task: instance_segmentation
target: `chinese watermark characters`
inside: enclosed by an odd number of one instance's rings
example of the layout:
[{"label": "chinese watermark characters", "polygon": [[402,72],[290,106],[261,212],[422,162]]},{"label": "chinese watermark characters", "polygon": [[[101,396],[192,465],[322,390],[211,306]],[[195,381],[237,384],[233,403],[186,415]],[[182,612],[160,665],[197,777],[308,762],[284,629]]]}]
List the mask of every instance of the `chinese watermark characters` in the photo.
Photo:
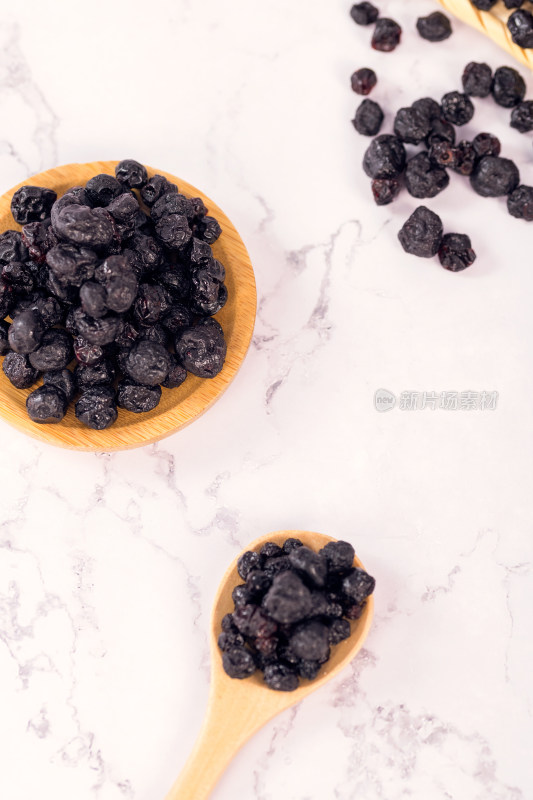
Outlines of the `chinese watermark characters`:
[{"label": "chinese watermark characters", "polygon": [[434,411],[438,410],[453,411],[475,411],[496,410],[498,399],[498,391],[474,391],[470,390],[460,391],[451,390],[439,391],[402,391],[398,397],[387,389],[378,389],[374,395],[374,405],[377,411],[382,412],[388,411],[396,407],[402,411],[429,410]]}]

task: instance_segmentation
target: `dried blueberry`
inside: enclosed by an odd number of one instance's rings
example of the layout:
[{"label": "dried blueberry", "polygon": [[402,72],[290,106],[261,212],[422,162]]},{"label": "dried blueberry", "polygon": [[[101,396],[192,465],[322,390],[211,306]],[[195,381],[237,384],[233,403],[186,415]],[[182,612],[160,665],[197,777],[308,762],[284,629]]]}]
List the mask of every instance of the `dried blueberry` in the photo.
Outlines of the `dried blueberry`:
[{"label": "dried blueberry", "polygon": [[526,88],[525,82],[519,73],[513,68],[504,66],[499,68],[495,71],[491,89],[493,97],[496,103],[505,108],[511,108],[517,105],[524,99]]},{"label": "dried blueberry", "polygon": [[70,402],[74,397],[76,390],[76,386],[73,373],[67,369],[58,369],[45,372],[43,376],[43,384],[54,386],[63,392],[68,402]]},{"label": "dried blueberry", "polygon": [[375,71],[367,67],[358,69],[351,75],[351,87],[354,92],[361,95],[368,95],[375,86],[377,82],[377,77]]},{"label": "dried blueberry", "polygon": [[298,688],[299,682],[298,675],[289,667],[279,662],[266,665],[264,671],[264,680],[268,687],[274,690],[281,691],[293,691]]},{"label": "dried blueberry", "polygon": [[162,386],[170,389],[179,387],[185,380],[187,376],[187,372],[184,367],[180,364],[175,355],[171,353],[170,355],[171,365],[167,377],[162,383]]},{"label": "dried blueberry", "polygon": [[452,32],[450,20],[442,12],[436,11],[431,13],[426,17],[422,17],[418,18],[416,25],[418,31],[421,37],[431,42],[439,42],[449,38]]},{"label": "dried blueberry", "polygon": [[125,379],[118,384],[117,397],[117,402],[119,406],[135,413],[148,412],[157,406],[161,398],[161,388],[158,386],[147,386],[139,384],[129,379]]},{"label": "dried blueberry", "polygon": [[317,621],[313,620],[298,625],[290,638],[289,643],[291,649],[299,659],[302,659],[324,663],[329,658],[329,632],[327,626]]},{"label": "dried blueberry", "polygon": [[357,109],[354,118],[352,122],[355,128],[361,135],[374,136],[379,133],[384,116],[379,104],[369,99],[364,99]]},{"label": "dried blueberry", "polygon": [[283,552],[288,555],[294,550],[298,548],[303,546],[303,542],[299,539],[294,537],[288,537],[284,542],[282,548]]},{"label": "dried blueberry", "polygon": [[272,585],[264,599],[265,608],[274,620],[284,624],[288,624],[300,621],[307,616],[312,606],[311,594],[309,590],[297,575],[289,571],[284,571],[274,577]]},{"label": "dried blueberry", "polygon": [[346,577],[342,580],[342,587],[345,594],[351,600],[358,604],[362,603],[373,591],[375,586],[375,579],[363,570],[355,566]]},{"label": "dried blueberry", "polygon": [[315,587],[322,588],[325,584],[327,573],[327,560],[321,555],[317,553],[305,546],[294,549],[290,554],[289,559],[292,567],[297,570],[308,583]]},{"label": "dried blueberry", "polygon": [[440,142],[446,142],[454,145],[456,136],[454,125],[439,117],[432,119],[430,130],[426,138],[426,144],[428,148]]},{"label": "dried blueberry", "polygon": [[50,218],[43,221],[31,222],[23,226],[22,231],[22,240],[24,244],[28,249],[29,255],[32,260],[37,263],[42,263],[45,259],[46,254],[50,247],[50,242],[48,234],[50,226]]},{"label": "dried blueberry", "polygon": [[498,0],[471,0],[472,4],[473,5],[480,10],[487,11],[491,9],[495,4]]},{"label": "dried blueberry", "polygon": [[533,187],[520,185],[511,192],[507,199],[507,207],[510,214],[515,217],[529,221],[533,221]]},{"label": "dried blueberry", "polygon": [[138,162],[132,159],[125,159],[120,162],[115,169],[115,174],[118,181],[129,189],[142,188],[147,180],[147,172],[145,167]]},{"label": "dried blueberry", "polygon": [[12,261],[23,262],[28,258],[29,254],[28,250],[23,241],[20,231],[8,230],[0,235],[0,264],[6,264]]},{"label": "dried blueberry", "polygon": [[10,349],[8,338],[9,323],[8,323],[0,319],[0,356],[5,355]]},{"label": "dried blueberry", "polygon": [[419,206],[408,219],[398,233],[398,237],[403,248],[407,253],[426,258],[436,255],[442,238],[443,229],[441,219],[432,211],[424,206]]},{"label": "dried blueberry", "polygon": [[210,318],[201,321],[196,325],[186,329],[176,337],[175,345],[176,353],[185,369],[195,375],[205,378],[213,378],[220,372],[224,364],[226,353],[226,345],[222,328],[216,320]]},{"label": "dried blueberry", "polygon": [[509,159],[492,156],[485,156],[479,160],[470,178],[471,185],[478,194],[485,197],[495,197],[505,195],[511,192],[518,186],[520,178],[518,169],[514,163]]},{"label": "dried blueberry", "polygon": [[347,542],[339,540],[329,542],[318,552],[326,558],[329,569],[336,572],[351,568],[353,564],[355,553],[353,546]]},{"label": "dried blueberry", "polygon": [[481,97],[486,97],[490,94],[492,85],[492,71],[489,65],[485,63],[470,62],[464,69],[462,77],[463,90],[467,95]]},{"label": "dried blueberry", "polygon": [[402,108],[397,112],[394,122],[394,133],[400,140],[406,143],[419,144],[430,133],[430,121],[423,111],[412,106],[410,107]]},{"label": "dried blueberry", "polygon": [[482,132],[476,135],[472,141],[472,145],[474,149],[477,158],[481,158],[487,155],[496,156],[500,155],[501,145],[499,139],[495,136],[489,133]]},{"label": "dried blueberry", "polygon": [[65,394],[57,387],[53,385],[43,385],[29,394],[26,401],[26,407],[30,418],[33,422],[46,424],[59,422],[63,419],[67,409],[68,403]]},{"label": "dried blueberry", "polygon": [[244,581],[252,569],[260,569],[261,567],[262,560],[258,552],[250,551],[245,551],[239,558],[237,562],[237,572]]},{"label": "dried blueberry", "polygon": [[56,191],[46,188],[26,185],[17,190],[14,194],[11,203],[11,211],[16,222],[23,225],[29,222],[42,221],[49,217],[52,206],[57,197]]},{"label": "dried blueberry", "polygon": [[112,387],[108,386],[98,386],[87,389],[80,397],[75,406],[75,414],[77,418],[88,427],[97,430],[101,430],[107,428],[114,423],[117,417],[117,410],[115,398],[115,393]]},{"label": "dried blueberry", "polygon": [[439,249],[438,254],[441,265],[452,272],[461,271],[469,266],[474,262],[476,255],[472,248],[470,239],[467,235],[454,233],[450,233],[443,236]]},{"label": "dried blueberry", "polygon": [[349,637],[351,632],[351,629],[349,621],[344,619],[335,619],[330,623],[329,630],[329,645],[335,645]]},{"label": "dried blueberry", "polygon": [[223,668],[230,678],[243,679],[253,674],[256,670],[255,662],[250,652],[243,647],[234,647],[225,651],[222,658]]},{"label": "dried blueberry", "polygon": [[107,313],[108,309],[106,305],[106,293],[104,287],[94,281],[86,281],[82,286],[80,290],[80,300],[84,312],[94,318],[98,318],[102,317]]},{"label": "dried blueberry", "polygon": [[189,200],[183,195],[177,192],[170,192],[160,196],[151,209],[151,218],[156,224],[165,216],[172,214],[183,215],[188,216],[189,206]]},{"label": "dried blueberry", "polygon": [[471,120],[474,114],[474,107],[468,95],[454,91],[445,94],[442,99],[441,104],[442,114],[445,120],[457,126],[462,126]]},{"label": "dried blueberry", "polygon": [[91,208],[81,205],[68,205],[59,212],[54,227],[59,236],[68,242],[84,247],[93,248],[97,250],[106,250],[110,245],[114,235],[114,228],[113,219],[104,208]]},{"label": "dried blueberry", "polygon": [[372,178],[397,178],[400,173],[404,171],[406,160],[406,154],[404,146],[398,137],[388,134],[380,134],[371,142],[364,155],[363,164],[363,168],[366,174]]},{"label": "dried blueberry", "polygon": [[115,370],[110,360],[104,358],[95,365],[87,365],[79,364],[74,371],[74,376],[78,390],[83,391],[93,386],[108,385],[112,384],[115,378]]},{"label": "dried blueberry", "polygon": [[45,332],[39,345],[29,356],[30,362],[34,368],[40,371],[59,370],[64,369],[73,358],[72,340],[66,331],[59,329],[51,329]]},{"label": "dried blueberry", "polygon": [[361,2],[353,5],[350,11],[350,15],[355,22],[360,25],[368,25],[374,23],[377,19],[379,14],[378,9],[369,2]]},{"label": "dried blueberry", "polygon": [[171,299],[163,286],[143,283],[139,287],[137,297],[133,306],[133,315],[136,322],[142,325],[151,325],[160,321],[171,308]]},{"label": "dried blueberry", "polygon": [[35,383],[39,376],[38,370],[34,369],[29,362],[27,355],[10,351],[5,355],[2,366],[4,372],[6,376],[15,387],[19,389],[25,389],[30,387]]},{"label": "dried blueberry", "polygon": [[149,179],[141,189],[141,197],[144,203],[149,207],[150,207],[163,195],[170,192],[178,192],[178,187],[170,182],[164,177],[160,175],[155,175]]},{"label": "dried blueberry", "polygon": [[199,268],[192,271],[191,276],[189,299],[189,304],[192,312],[204,316],[211,316],[217,313],[225,304],[228,296],[226,286],[213,278],[208,269]]},{"label": "dried blueberry", "polygon": [[511,37],[514,43],[523,48],[533,48],[533,15],[530,11],[523,9],[512,12],[507,21],[507,26],[511,34]]},{"label": "dried blueberry", "polygon": [[371,45],[373,49],[384,52],[389,52],[394,50],[400,41],[402,32],[401,28],[394,20],[387,18],[378,18],[371,41]]},{"label": "dried blueberry", "polygon": [[45,327],[41,315],[32,310],[26,310],[15,316],[9,330],[8,338],[11,349],[18,353],[28,354],[37,349],[41,342],[45,333]]},{"label": "dried blueberry", "polygon": [[398,196],[401,186],[400,182],[397,178],[383,179],[374,179],[371,183],[371,189],[375,203],[380,206],[389,204]]},{"label": "dried blueberry", "polygon": [[222,232],[221,226],[215,218],[207,215],[196,223],[195,233],[197,237],[211,245],[219,238]]},{"label": "dried blueberry", "polygon": [[449,177],[446,170],[434,164],[426,152],[420,152],[407,161],[404,179],[407,190],[413,197],[420,198],[430,198],[435,196],[448,186],[449,182]]},{"label": "dried blueberry", "polygon": [[73,343],[75,358],[82,364],[94,366],[104,358],[105,352],[102,346],[91,343],[82,336],[76,336]]},{"label": "dried blueberry", "polygon": [[126,359],[126,367],[128,374],[135,382],[149,386],[155,386],[162,383],[167,377],[170,366],[170,357],[168,351],[158,343],[142,340],[135,343],[131,349]]},{"label": "dried blueberry", "polygon": [[96,253],[89,248],[72,244],[59,244],[48,251],[46,255],[46,262],[53,273],[62,286],[72,286],[81,287],[84,282],[92,278],[98,261]]},{"label": "dried blueberry", "polygon": [[520,103],[512,109],[510,125],[521,133],[530,132],[533,128],[533,101],[529,100]]},{"label": "dried blueberry", "polygon": [[192,236],[192,232],[189,226],[187,216],[178,214],[170,214],[162,217],[156,224],[156,233],[165,246],[172,250],[180,250],[188,243]]},{"label": "dried blueberry", "polygon": [[121,317],[111,314],[98,319],[94,319],[86,314],[81,307],[74,310],[73,319],[75,325],[78,333],[86,339],[89,343],[99,345],[105,345],[114,341],[119,334],[123,327],[123,321]]},{"label": "dried blueberry", "polygon": [[110,175],[101,173],[95,176],[88,181],[85,187],[86,196],[92,206],[97,206],[102,207],[107,206],[120,195],[124,192],[124,188],[118,180]]}]

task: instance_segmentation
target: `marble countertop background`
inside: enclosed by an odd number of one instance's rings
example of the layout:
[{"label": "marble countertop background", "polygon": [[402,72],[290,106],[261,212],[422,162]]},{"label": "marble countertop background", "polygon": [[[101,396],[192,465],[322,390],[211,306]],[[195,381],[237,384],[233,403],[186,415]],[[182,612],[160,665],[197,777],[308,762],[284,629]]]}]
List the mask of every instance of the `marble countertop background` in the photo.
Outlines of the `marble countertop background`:
[{"label": "marble countertop background", "polygon": [[[208,691],[207,626],[214,592],[229,561],[254,537],[281,528],[317,530],[351,541],[377,582],[375,623],[362,653],[339,678],[264,728],[237,756],[213,794],[213,800],[526,800],[533,796],[531,761],[533,723],[531,605],[533,422],[532,227],[507,215],[504,200],[483,200],[454,174],[450,189],[427,203],[443,217],[445,230],[469,232],[479,259],[460,275],[402,253],[395,234],[417,203],[405,193],[391,207],[375,208],[360,163],[367,141],[349,123],[359,99],[350,91],[349,76],[359,65],[375,67],[380,80],[372,95],[387,111],[384,130],[391,130],[393,111],[421,96],[457,89],[465,62],[484,59],[494,67],[510,61],[495,45],[456,21],[449,41],[431,45],[417,37],[415,19],[437,7],[431,0],[380,0],[379,6],[404,26],[403,42],[394,54],[376,53],[369,48],[370,31],[352,24],[348,2],[218,0],[40,3],[0,3],[0,191],[49,166],[76,161],[131,157],[181,176],[214,197],[237,226],[251,254],[258,285],[258,317],[252,347],[234,383],[213,409],[186,429],[156,445],[118,454],[78,454],[41,445],[0,422],[0,796],[14,800],[161,800],[181,769],[200,726]],[[394,392],[498,392],[495,410],[374,410],[373,397],[379,387]],[[508,112],[484,99],[464,135],[489,129],[502,137],[504,154],[517,159],[524,183],[533,184],[533,139],[508,128]]]}]

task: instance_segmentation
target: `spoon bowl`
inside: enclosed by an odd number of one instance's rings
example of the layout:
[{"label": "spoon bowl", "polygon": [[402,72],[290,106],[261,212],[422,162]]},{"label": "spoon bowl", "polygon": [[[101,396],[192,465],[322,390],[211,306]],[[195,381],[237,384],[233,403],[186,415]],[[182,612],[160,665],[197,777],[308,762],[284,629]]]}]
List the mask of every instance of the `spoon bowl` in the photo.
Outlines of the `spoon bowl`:
[{"label": "spoon bowl", "polygon": [[[221,653],[217,644],[223,616],[233,611],[232,589],[243,580],[238,575],[236,558],[223,577],[215,598],[210,626],[211,682],[207,711],[203,725],[193,750],[182,772],[168,794],[165,800],[203,800],[208,797],[220,776],[234,755],[251,736],[277,714],[297,703],[338,674],[355,656],[361,648],[370,628],[373,614],[373,597],[368,597],[361,617],[352,623],[351,636],[332,647],[331,656],[313,681],[301,679],[300,687],[290,693],[271,690],[262,679],[260,671],[243,680],[231,679],[223,670]],[[299,538],[305,545],[316,551],[335,539],[316,532],[283,530],[260,537],[248,546],[246,550],[259,550],[267,541],[281,544],[289,537]],[[364,568],[359,559],[355,557],[353,566]]]}]

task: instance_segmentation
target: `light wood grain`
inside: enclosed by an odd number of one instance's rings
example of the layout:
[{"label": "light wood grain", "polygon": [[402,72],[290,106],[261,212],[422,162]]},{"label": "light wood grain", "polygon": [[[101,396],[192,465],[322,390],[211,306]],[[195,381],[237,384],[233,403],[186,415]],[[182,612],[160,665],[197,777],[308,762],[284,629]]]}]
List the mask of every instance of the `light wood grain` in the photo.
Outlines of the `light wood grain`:
[{"label": "light wood grain", "polygon": [[[223,211],[209,198],[193,186],[166,172],[147,167],[148,175],[161,174],[177,184],[181,192],[190,197],[201,197],[211,215],[218,219],[223,232],[213,247],[214,256],[225,265],[228,302],[215,317],[222,324],[227,344],[227,357],[222,371],[213,379],[202,379],[189,374],[183,384],[175,389],[162,389],[162,400],[155,409],[142,415],[119,409],[117,423],[103,431],[90,430],[76,419],[72,404],[61,424],[45,425],[34,423],[27,416],[25,405],[27,397],[41,382],[27,390],[16,390],[0,370],[0,417],[24,433],[50,444],[86,451],[110,451],[131,448],[157,441],[187,425],[203,413],[221,396],[236,374],[246,354],[252,336],[256,310],[256,290],[254,274],[248,253],[237,231]],[[20,186],[28,184],[53,188],[60,197],[71,186],[83,185],[93,176],[100,173],[114,174],[117,160],[60,166],[33,176],[10,190],[0,198],[0,234],[8,229],[21,229],[13,220],[10,209],[12,196]]]},{"label": "light wood grain", "polygon": [[518,61],[533,70],[533,49],[524,49],[515,44],[507,27],[506,22],[512,10],[506,9],[504,2],[499,2],[489,11],[481,11],[473,6],[470,0],[439,0],[440,4],[447,10],[466,23],[479,30],[491,38],[501,47],[509,53]]},{"label": "light wood grain", "polygon": [[[237,572],[237,558],[223,577],[214,602],[210,632],[211,670],[211,685],[205,720],[193,750],[182,772],[165,800],[206,800],[220,776],[235,754],[252,735],[277,714],[295,704],[336,676],[355,656],[362,646],[370,627],[373,614],[373,598],[369,597],[361,618],[352,623],[352,633],[350,637],[332,648],[330,660],[323,666],[315,681],[302,680],[300,687],[293,692],[280,692],[269,689],[263,681],[260,671],[245,680],[230,679],[223,670],[221,654],[217,642],[223,616],[234,609],[231,593],[234,587],[242,581]],[[301,539],[308,546],[316,552],[333,538],[313,532],[286,530],[265,535],[253,542],[247,549],[258,550],[267,540],[282,544],[286,538],[293,536]],[[364,567],[356,557],[353,566]]]}]

